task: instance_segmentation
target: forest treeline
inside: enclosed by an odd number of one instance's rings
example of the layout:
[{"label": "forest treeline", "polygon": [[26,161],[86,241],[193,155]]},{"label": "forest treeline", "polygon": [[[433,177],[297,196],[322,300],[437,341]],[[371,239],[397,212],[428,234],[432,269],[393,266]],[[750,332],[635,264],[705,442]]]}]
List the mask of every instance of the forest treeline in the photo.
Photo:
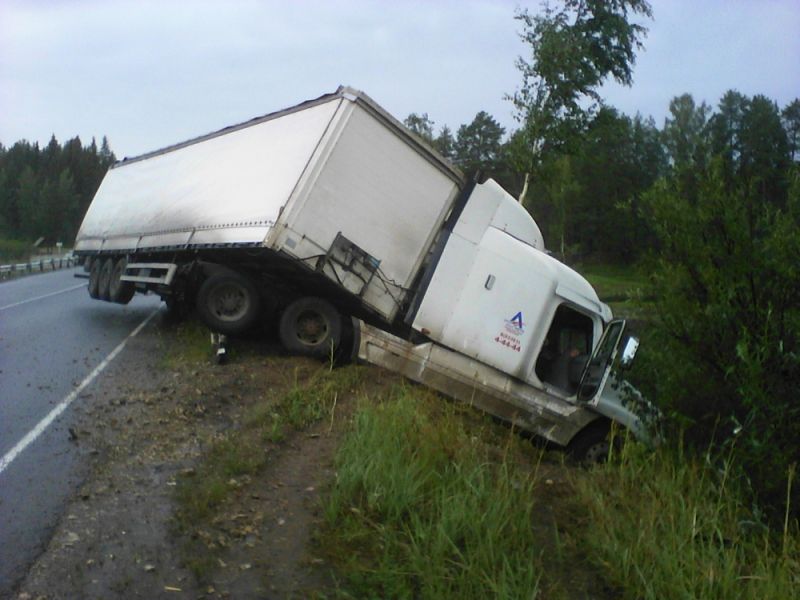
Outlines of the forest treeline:
[{"label": "forest treeline", "polygon": [[[651,117],[625,115],[611,106],[601,105],[587,121],[584,128],[556,150],[545,153],[525,196],[525,205],[543,231],[548,248],[561,258],[627,264],[635,262],[657,242],[653,234],[652,217],[642,200],[660,179],[680,179],[689,195],[696,195],[699,182],[717,157],[722,163],[727,181],[751,187],[762,199],[779,207],[786,205],[791,170],[800,158],[800,100],[795,100],[782,108],[764,95],[749,97],[733,90],[726,92],[715,108],[686,94],[675,97],[669,104],[669,115],[660,128]],[[409,115],[404,123],[470,176],[492,177],[517,197],[524,186],[524,172],[518,168],[522,131],[508,133],[492,116],[481,110],[469,124],[461,125],[454,133],[447,125],[435,130],[435,123],[426,113]]]},{"label": "forest treeline", "polygon": [[46,244],[61,242],[66,246],[71,246],[84,215],[107,169],[116,159],[105,136],[99,148],[94,139],[85,147],[78,136],[61,145],[54,135],[45,147],[23,140],[6,149],[0,142],[0,238],[32,243],[43,236]]}]

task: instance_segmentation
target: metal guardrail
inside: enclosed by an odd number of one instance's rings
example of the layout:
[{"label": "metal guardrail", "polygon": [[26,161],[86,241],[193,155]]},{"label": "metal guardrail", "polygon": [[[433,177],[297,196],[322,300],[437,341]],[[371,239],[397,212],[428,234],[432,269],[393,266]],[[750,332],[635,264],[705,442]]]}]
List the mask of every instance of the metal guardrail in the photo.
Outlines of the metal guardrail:
[{"label": "metal guardrail", "polygon": [[59,269],[72,267],[77,265],[77,258],[69,256],[67,257],[42,259],[25,263],[20,263],[5,265],[0,265],[0,279],[9,279],[22,274],[37,272],[43,272],[47,270],[53,271]]}]

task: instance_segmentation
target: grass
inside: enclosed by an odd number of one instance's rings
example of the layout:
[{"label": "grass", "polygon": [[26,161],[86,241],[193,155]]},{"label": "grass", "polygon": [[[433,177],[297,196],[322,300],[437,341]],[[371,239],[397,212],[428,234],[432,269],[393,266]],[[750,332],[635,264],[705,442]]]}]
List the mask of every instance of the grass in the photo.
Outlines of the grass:
[{"label": "grass", "polygon": [[605,300],[626,299],[636,295],[637,291],[646,285],[646,279],[635,267],[601,264],[587,264],[577,267],[578,271],[589,280],[598,293],[599,297]]},{"label": "grass", "polygon": [[467,428],[456,407],[443,401],[435,394],[415,388],[399,387],[391,398],[382,404],[364,406],[357,414],[353,430],[338,453],[336,481],[325,502],[326,528],[323,541],[344,579],[341,594],[347,597],[426,598],[535,598],[541,574],[536,561],[538,550],[530,523],[534,515],[533,489],[537,451],[508,431],[498,453],[497,438]]},{"label": "grass", "polygon": [[194,365],[198,364],[207,365],[212,355],[212,348],[209,329],[197,320],[191,319],[177,323],[174,329],[169,330],[170,337],[167,350],[163,360],[163,366],[168,369],[175,370],[187,365]]},{"label": "grass", "polygon": [[[547,471],[567,474],[567,487],[556,491],[540,482],[541,454],[510,430],[500,437],[485,421],[468,421],[468,413],[419,388],[402,387],[379,403],[365,403],[357,413],[353,428],[338,452],[336,480],[326,498],[323,544],[341,579],[340,597],[445,598],[569,598],[587,595],[604,598],[780,599],[795,597],[800,581],[800,537],[795,523],[776,533],[759,524],[741,488],[733,480],[730,462],[716,468],[665,447],[654,452],[630,442],[614,462],[589,469],[572,469],[550,462]],[[556,519],[548,542],[534,532],[547,514]]]},{"label": "grass", "polygon": [[623,451],[621,460],[576,478],[576,500],[586,513],[586,521],[575,533],[591,562],[603,569],[610,584],[621,592],[618,597],[636,599],[685,598],[702,599],[782,599],[795,597],[800,585],[800,540],[796,526],[777,533],[758,523],[745,500],[746,496],[732,476],[734,470],[729,460],[716,467],[696,461],[668,447],[652,453],[633,446]]},{"label": "grass", "polygon": [[650,305],[652,301],[643,295],[647,282],[645,274],[633,266],[628,267],[615,265],[595,264],[577,265],[576,270],[584,276],[596,290],[600,299],[611,307],[614,314],[624,316],[628,318],[646,319],[652,311]]}]

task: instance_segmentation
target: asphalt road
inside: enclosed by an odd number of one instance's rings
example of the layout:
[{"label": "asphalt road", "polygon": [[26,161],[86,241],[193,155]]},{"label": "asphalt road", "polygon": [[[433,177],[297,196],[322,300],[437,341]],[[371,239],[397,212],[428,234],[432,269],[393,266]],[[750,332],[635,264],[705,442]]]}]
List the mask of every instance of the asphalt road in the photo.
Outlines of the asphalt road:
[{"label": "asphalt road", "polygon": [[[106,374],[100,368],[118,346],[159,307],[158,297],[137,295],[129,305],[122,306],[90,299],[86,290],[86,280],[74,278],[75,268],[60,271],[30,276],[0,284],[0,599],[7,596],[45,546],[66,502],[75,491],[85,474],[87,459],[70,439],[69,431],[72,413]],[[124,349],[111,360],[124,361]],[[57,407],[64,410],[53,418]]]}]

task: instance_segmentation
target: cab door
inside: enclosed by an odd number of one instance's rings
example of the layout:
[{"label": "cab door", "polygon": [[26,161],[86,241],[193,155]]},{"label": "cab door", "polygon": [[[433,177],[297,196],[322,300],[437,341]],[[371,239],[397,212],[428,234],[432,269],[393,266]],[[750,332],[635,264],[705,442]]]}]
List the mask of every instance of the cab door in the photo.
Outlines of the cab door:
[{"label": "cab door", "polygon": [[617,355],[619,346],[626,326],[626,320],[614,320],[609,323],[594,352],[583,371],[577,393],[577,401],[593,406],[597,406],[602,391],[607,382],[612,365]]}]

